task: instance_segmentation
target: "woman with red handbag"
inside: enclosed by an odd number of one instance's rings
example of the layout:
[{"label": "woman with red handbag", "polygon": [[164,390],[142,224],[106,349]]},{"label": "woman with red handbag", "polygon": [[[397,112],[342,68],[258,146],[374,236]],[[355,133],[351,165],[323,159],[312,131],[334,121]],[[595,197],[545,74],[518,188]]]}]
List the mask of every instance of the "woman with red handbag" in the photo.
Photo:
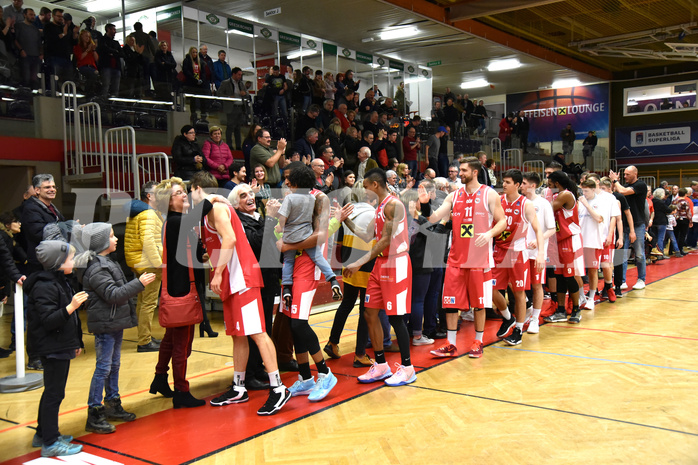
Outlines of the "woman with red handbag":
[{"label": "woman with red handbag", "polygon": [[[172,397],[174,408],[205,406],[205,401],[194,397],[189,390],[189,384],[186,379],[187,361],[192,349],[195,326],[203,320],[202,308],[197,291],[197,283],[203,284],[205,278],[203,269],[194,269],[194,260],[199,263],[204,254],[203,247],[199,246],[198,236],[193,230],[180,234],[183,221],[183,215],[189,208],[186,186],[180,178],[175,177],[162,181],[155,189],[156,199],[161,210],[168,209],[167,217],[163,230],[163,265],[162,288],[159,312],[159,323],[167,329],[160,345],[158,362],[156,366],[155,377],[150,387],[150,393],[154,394],[158,392],[167,397]],[[169,386],[166,377],[171,359],[174,381],[174,393]],[[186,259],[182,252],[186,250]]]}]

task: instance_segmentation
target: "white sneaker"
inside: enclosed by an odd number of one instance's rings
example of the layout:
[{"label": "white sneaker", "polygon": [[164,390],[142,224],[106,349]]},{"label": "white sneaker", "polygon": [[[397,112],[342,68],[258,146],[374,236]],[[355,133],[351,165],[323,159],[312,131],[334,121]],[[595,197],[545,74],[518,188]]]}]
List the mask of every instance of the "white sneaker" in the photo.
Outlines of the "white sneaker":
[{"label": "white sneaker", "polygon": [[646,286],[644,281],[639,279],[638,279],[634,286],[633,287],[634,290],[641,290],[645,288]]},{"label": "white sneaker", "polygon": [[470,322],[474,321],[474,313],[472,309],[471,309],[467,311],[463,311],[460,313],[460,317],[462,321],[470,321]]},{"label": "white sneaker", "polygon": [[419,337],[414,337],[411,343],[415,346],[426,345],[430,345],[436,342],[423,334]]},{"label": "white sneaker", "polygon": [[536,319],[532,319],[527,329],[527,333],[532,334],[538,334],[539,332],[539,325],[538,318],[534,318]]},{"label": "white sneaker", "polygon": [[530,321],[532,314],[533,310],[533,306],[529,306],[526,311],[525,319],[525,323],[526,322]]},{"label": "white sneaker", "polygon": [[585,304],[587,301],[587,297],[582,292],[582,290],[580,290],[579,298],[578,300],[578,304],[580,308],[583,308]]},{"label": "white sneaker", "polygon": [[594,300],[592,299],[587,299],[583,306],[579,307],[585,310],[594,310],[595,304]]},{"label": "white sneaker", "polygon": [[629,288],[628,284],[624,282],[620,287],[621,290],[627,290]]}]

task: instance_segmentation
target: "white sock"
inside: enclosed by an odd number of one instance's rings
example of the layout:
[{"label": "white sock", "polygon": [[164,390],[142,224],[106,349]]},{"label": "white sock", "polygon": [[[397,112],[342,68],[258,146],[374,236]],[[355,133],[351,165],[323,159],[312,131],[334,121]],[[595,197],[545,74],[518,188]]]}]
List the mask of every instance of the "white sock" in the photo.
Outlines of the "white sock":
[{"label": "white sock", "polygon": [[595,296],[596,291],[592,289],[590,289],[588,293],[588,297],[589,299],[593,299]]},{"label": "white sock", "polygon": [[500,310],[500,312],[502,316],[505,320],[510,320],[511,318],[511,314],[507,307],[503,310]]},{"label": "white sock", "polygon": [[483,338],[484,332],[480,332],[476,331],[476,335],[475,340],[482,342],[483,342]]},{"label": "white sock", "polygon": [[520,330],[522,330],[524,323],[522,322],[520,323],[518,322],[514,325]]},{"label": "white sock", "polygon": [[275,370],[277,371],[267,373],[270,381],[270,386],[273,388],[278,387],[282,385],[281,383],[279,370]]},{"label": "white sock", "polygon": [[245,383],[245,372],[242,372],[234,371],[234,383],[232,383],[236,386],[240,386],[244,387]]},{"label": "white sock", "polygon": [[540,317],[541,309],[539,309],[533,308],[532,313],[532,318],[537,320]]},{"label": "white sock", "polygon": [[457,331],[455,330],[448,330],[447,333],[447,339],[449,343],[455,346],[456,344],[456,339]]}]

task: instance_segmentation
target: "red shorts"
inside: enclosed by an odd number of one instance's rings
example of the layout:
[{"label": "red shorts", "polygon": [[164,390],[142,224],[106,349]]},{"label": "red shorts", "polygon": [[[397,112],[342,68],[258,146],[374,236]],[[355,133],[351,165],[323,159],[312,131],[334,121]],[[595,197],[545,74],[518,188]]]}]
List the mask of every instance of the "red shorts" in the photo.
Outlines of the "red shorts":
[{"label": "red shorts", "polygon": [[585,275],[583,250],[581,236],[579,235],[574,235],[558,241],[558,250],[561,266],[556,268],[557,274],[561,274],[565,277],[581,276]]},{"label": "red shorts", "polygon": [[314,280],[294,280],[292,288],[292,304],[290,309],[286,308],[282,300],[281,307],[282,307],[281,311],[291,319],[308,320],[312,306],[315,293],[318,286],[318,281]]},{"label": "red shorts", "polygon": [[495,267],[492,271],[493,281],[494,288],[498,290],[506,290],[510,283],[513,291],[524,291],[530,289],[530,280],[528,262],[524,257],[524,253],[518,252],[511,252],[499,263],[495,263]]},{"label": "red shorts", "polygon": [[529,259],[528,261],[530,280],[533,285],[545,284],[546,271],[545,267],[539,274],[536,267],[536,259]]},{"label": "red shorts", "polygon": [[365,300],[365,308],[384,309],[389,316],[410,314],[411,310],[412,282],[412,270],[409,255],[403,254],[396,257],[377,257],[367,285]]},{"label": "red shorts", "polygon": [[613,267],[614,252],[615,248],[614,249],[614,244],[610,244],[603,249],[601,254],[600,263],[602,268],[608,268]]},{"label": "red shorts", "polygon": [[451,266],[447,266],[445,270],[443,293],[443,308],[453,308],[462,310],[472,308],[487,308],[492,307],[492,292],[493,288],[492,279],[492,273],[489,269],[485,270],[481,268],[460,268]]},{"label": "red shorts", "polygon": [[261,298],[260,288],[248,288],[232,295],[223,301],[223,312],[226,335],[233,336],[245,336],[258,334],[266,331],[265,324],[264,311]]},{"label": "red shorts", "polygon": [[600,263],[603,249],[584,248],[583,251],[584,256],[585,268],[588,269],[598,270]]}]

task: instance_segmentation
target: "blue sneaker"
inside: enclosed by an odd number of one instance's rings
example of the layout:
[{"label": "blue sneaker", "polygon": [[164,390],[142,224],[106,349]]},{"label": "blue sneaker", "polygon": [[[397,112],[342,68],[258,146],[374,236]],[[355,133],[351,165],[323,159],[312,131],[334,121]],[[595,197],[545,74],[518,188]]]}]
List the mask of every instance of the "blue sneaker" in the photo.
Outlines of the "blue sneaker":
[{"label": "blue sneaker", "polygon": [[330,370],[327,374],[318,374],[318,380],[315,386],[312,390],[309,395],[309,401],[316,402],[324,399],[335,386],[337,383],[337,379]]},{"label": "blue sneaker", "polygon": [[301,379],[303,378],[299,374],[298,379],[289,389],[292,397],[304,395],[308,396],[315,387],[316,385],[314,378],[311,375],[311,379],[305,380]]},{"label": "blue sneaker", "polygon": [[72,455],[79,454],[82,450],[83,446],[62,441],[63,440],[59,439],[50,446],[43,445],[41,449],[41,457],[52,457]]},{"label": "blue sneaker", "polygon": [[[35,433],[32,440],[32,447],[38,448],[43,446],[43,439],[39,435]],[[59,436],[58,440],[69,443],[70,442],[74,439],[73,436],[67,435],[63,435]]]}]

